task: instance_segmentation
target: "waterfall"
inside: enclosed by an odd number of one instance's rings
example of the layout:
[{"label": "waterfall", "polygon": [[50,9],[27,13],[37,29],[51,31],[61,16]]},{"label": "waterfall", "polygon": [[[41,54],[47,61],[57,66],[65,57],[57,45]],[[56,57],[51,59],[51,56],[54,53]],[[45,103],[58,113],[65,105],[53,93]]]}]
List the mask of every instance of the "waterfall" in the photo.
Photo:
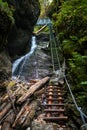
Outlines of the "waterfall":
[{"label": "waterfall", "polygon": [[36,46],[37,48],[36,42],[36,38],[34,35],[32,38],[32,43],[31,48],[29,53],[28,53],[24,56],[23,56],[15,61],[14,62],[12,68],[12,78],[14,78],[22,76],[23,70],[26,65],[26,62],[29,60],[30,56],[34,53]]}]

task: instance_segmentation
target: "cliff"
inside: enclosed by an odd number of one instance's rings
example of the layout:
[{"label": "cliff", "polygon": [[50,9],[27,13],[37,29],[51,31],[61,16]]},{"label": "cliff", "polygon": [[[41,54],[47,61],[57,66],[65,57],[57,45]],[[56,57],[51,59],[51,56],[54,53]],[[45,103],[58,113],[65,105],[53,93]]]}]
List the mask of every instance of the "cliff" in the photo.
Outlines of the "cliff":
[{"label": "cliff", "polygon": [[35,25],[37,20],[40,13],[40,5],[38,0],[30,0],[32,1],[26,0],[16,0],[18,1],[12,0],[5,0],[5,2],[3,2],[4,0],[0,2],[0,36],[0,70],[0,79],[1,81],[4,74],[8,77],[9,73],[11,77],[11,62],[15,56],[16,57],[23,55],[27,52],[29,47],[32,34],[34,26]]}]

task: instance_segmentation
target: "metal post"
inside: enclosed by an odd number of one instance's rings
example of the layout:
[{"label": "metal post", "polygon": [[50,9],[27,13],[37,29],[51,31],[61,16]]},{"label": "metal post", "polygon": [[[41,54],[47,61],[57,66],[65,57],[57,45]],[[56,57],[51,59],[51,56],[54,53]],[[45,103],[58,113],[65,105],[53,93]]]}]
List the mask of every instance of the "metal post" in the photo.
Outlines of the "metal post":
[{"label": "metal post", "polygon": [[32,120],[30,118],[30,130],[32,130]]},{"label": "metal post", "polygon": [[85,123],[85,124],[81,126],[81,130],[87,130],[87,123]]}]

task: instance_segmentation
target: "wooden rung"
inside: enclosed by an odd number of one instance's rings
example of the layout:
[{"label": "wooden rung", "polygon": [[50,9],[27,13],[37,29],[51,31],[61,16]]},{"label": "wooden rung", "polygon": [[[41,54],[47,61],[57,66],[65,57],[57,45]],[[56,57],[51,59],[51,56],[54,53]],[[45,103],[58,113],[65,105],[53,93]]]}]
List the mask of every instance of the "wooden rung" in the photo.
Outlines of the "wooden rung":
[{"label": "wooden rung", "polygon": [[58,86],[50,86],[46,87],[48,89],[52,88],[52,89],[56,88],[57,89],[62,89]]},{"label": "wooden rung", "polygon": [[58,92],[57,96],[58,95],[59,96],[63,96],[62,93]]},{"label": "wooden rung", "polygon": [[63,99],[60,95],[60,97],[58,97],[58,102],[59,100],[63,100]]},{"label": "wooden rung", "polygon": [[51,89],[46,89],[47,92],[51,91],[56,92],[60,92],[61,94],[61,90],[60,90],[56,88],[55,89],[49,88]]},{"label": "wooden rung", "polygon": [[63,100],[63,98],[59,98],[61,97],[57,98],[51,98],[53,99],[47,98],[47,101],[51,100],[52,101],[56,101]]},{"label": "wooden rung", "polygon": [[42,118],[46,121],[64,121],[68,119],[68,117],[66,116],[62,116],[64,117],[48,117]]},{"label": "wooden rung", "polygon": [[53,86],[48,86],[45,88],[50,89],[48,88],[53,88]]},{"label": "wooden rung", "polygon": [[52,94],[48,93],[48,94],[45,95],[47,96],[58,96],[58,94]]},{"label": "wooden rung", "polygon": [[50,91],[46,91],[45,94],[54,93],[58,94],[56,93],[59,93],[57,91],[49,90]]},{"label": "wooden rung", "polygon": [[61,90],[59,89],[56,91],[61,92]]},{"label": "wooden rung", "polygon": [[44,112],[64,112],[66,110],[62,109],[45,109]]},{"label": "wooden rung", "polygon": [[64,106],[64,104],[47,104],[44,106]]}]

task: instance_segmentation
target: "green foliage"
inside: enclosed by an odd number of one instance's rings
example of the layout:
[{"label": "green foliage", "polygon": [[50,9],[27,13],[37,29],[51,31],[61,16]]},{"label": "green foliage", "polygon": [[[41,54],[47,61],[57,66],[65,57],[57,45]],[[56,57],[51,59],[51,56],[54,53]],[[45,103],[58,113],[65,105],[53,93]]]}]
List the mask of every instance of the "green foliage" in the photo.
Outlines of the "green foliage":
[{"label": "green foliage", "polygon": [[87,81],[83,81],[82,83],[81,81],[81,85],[87,85]]},{"label": "green foliage", "polygon": [[[38,32],[42,27],[43,26],[35,26],[34,29],[34,33]],[[48,26],[44,28],[43,31],[48,34],[49,34],[49,30]]]},{"label": "green foliage", "polygon": [[3,2],[3,0],[0,0],[0,11],[5,12],[12,22],[13,24],[14,22],[13,14],[14,10],[12,7],[9,7],[7,2]]},{"label": "green foliage", "polygon": [[79,39],[79,43],[81,44],[87,41],[87,36],[85,36]]},{"label": "green foliage", "polygon": [[48,9],[49,11],[50,0],[39,0],[41,8],[41,12],[40,17],[46,17],[47,15]]},{"label": "green foliage", "polygon": [[78,52],[73,52],[72,54],[72,58],[68,60],[70,70],[69,73],[73,76],[75,76],[78,82],[78,84],[81,84],[81,82],[86,80],[87,78],[86,74],[85,73],[87,67],[86,63],[87,59],[87,56],[83,56],[77,53]]},{"label": "green foliage", "polygon": [[[60,4],[62,5],[57,7],[57,11],[55,8],[56,6],[55,2],[52,3],[51,8],[52,8],[51,13],[50,12],[52,18],[54,27],[58,38],[62,49],[63,51],[64,56],[66,59],[68,70],[67,74],[72,85],[72,89],[77,97],[78,103],[81,105],[86,104],[85,102],[87,98],[86,94],[87,92],[87,0],[67,0]],[[85,105],[86,106],[87,108],[87,105]]]},{"label": "green foliage", "polygon": [[[86,27],[87,23],[86,24],[87,18],[87,2],[84,0],[83,1],[77,0],[70,0],[72,1],[67,1],[63,3],[59,11],[59,13],[54,13],[53,15],[53,19],[57,21],[54,21],[54,26],[58,28],[59,32],[60,30],[60,29],[64,30],[62,31],[66,30],[65,33],[68,33],[67,35],[65,34],[67,36],[70,32],[72,34],[76,35],[75,34],[78,30],[79,27],[83,27],[83,29],[85,29],[84,27]],[[83,23],[84,21],[84,25]],[[62,28],[60,28],[61,26]],[[80,35],[80,32],[79,33]]]},{"label": "green foliage", "polygon": [[74,52],[76,48],[76,44],[72,41],[68,39],[64,39],[62,43],[62,46],[64,54],[68,57],[71,57],[73,50]]}]

